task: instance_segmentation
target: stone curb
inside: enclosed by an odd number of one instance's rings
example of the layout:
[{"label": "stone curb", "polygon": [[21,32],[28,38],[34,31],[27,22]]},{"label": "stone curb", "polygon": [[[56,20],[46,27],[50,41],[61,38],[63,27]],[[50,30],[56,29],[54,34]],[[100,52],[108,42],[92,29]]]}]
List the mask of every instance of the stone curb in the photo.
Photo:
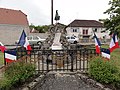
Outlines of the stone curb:
[{"label": "stone curb", "polygon": [[96,87],[97,87],[103,90],[113,90],[111,89],[106,87],[100,83],[99,83],[96,81],[92,79],[91,79],[88,77],[84,75],[79,73],[80,74],[76,74],[79,75],[82,80],[88,84],[93,86]]},{"label": "stone curb", "polygon": [[33,90],[34,87],[38,85],[38,82],[44,80],[45,76],[46,75],[41,75],[35,79],[30,83],[21,89],[22,90]]},{"label": "stone curb", "polygon": [[93,86],[94,87],[96,87],[102,90],[113,90],[111,89],[106,87],[100,83],[96,82],[95,80],[91,79],[88,77],[84,75],[79,72],[49,72],[49,73],[42,75],[35,79],[25,87],[22,88],[22,90],[33,90],[39,83],[43,84],[41,83],[45,83],[43,82],[45,77],[47,76],[45,75],[56,75],[54,76],[59,75],[67,74],[70,75],[74,75],[78,77],[79,75],[79,78],[85,82],[86,83]]}]

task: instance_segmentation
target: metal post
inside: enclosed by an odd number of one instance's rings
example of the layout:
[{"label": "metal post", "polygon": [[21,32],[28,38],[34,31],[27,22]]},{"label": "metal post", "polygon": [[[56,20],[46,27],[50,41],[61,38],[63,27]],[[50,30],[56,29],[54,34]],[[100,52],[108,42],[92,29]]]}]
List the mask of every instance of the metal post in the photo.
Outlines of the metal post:
[{"label": "metal post", "polygon": [[70,50],[71,62],[71,70],[73,73],[73,62],[74,58],[73,53],[74,55],[73,49],[71,52]]},{"label": "metal post", "polygon": [[53,25],[53,0],[51,0],[51,25]]},{"label": "metal post", "polygon": [[4,53],[4,65],[6,65],[5,54],[5,50]]}]

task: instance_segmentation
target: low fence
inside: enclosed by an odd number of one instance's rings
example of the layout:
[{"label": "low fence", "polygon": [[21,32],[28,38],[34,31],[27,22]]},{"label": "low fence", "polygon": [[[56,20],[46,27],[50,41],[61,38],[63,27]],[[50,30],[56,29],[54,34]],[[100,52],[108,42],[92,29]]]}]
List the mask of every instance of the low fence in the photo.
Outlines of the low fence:
[{"label": "low fence", "polygon": [[30,61],[31,63],[35,64],[36,68],[37,71],[40,72],[58,71],[79,71],[77,70],[82,71],[88,71],[88,67],[89,69],[88,65],[90,60],[93,56],[97,55],[95,51],[95,49],[87,49],[71,50],[66,49],[68,50],[42,50],[34,49],[36,50],[32,50],[28,56],[27,54],[26,58],[25,55],[28,53],[23,51],[24,50],[20,51],[19,52],[18,56],[19,58],[24,56],[25,57],[24,59],[26,59],[26,61]]},{"label": "low fence", "polygon": [[[32,46],[32,51],[26,51],[24,47],[15,48],[17,51],[17,60],[21,60],[24,59],[24,62],[28,62],[33,63],[36,67],[36,71],[41,72],[58,71],[86,71],[84,72],[88,71],[89,66],[87,65],[89,65],[89,61],[90,61],[92,57],[97,55],[95,49],[83,48],[76,49],[72,50],[73,49],[69,50],[70,49],[62,50],[41,50],[39,46]],[[10,49],[13,50],[15,49]]]},{"label": "low fence", "polygon": [[[94,44],[95,43],[94,39],[90,39],[86,38],[87,39],[83,38],[85,39],[79,39],[79,43],[93,43]],[[99,39],[101,43],[107,44],[111,42],[109,41],[112,39]]]}]

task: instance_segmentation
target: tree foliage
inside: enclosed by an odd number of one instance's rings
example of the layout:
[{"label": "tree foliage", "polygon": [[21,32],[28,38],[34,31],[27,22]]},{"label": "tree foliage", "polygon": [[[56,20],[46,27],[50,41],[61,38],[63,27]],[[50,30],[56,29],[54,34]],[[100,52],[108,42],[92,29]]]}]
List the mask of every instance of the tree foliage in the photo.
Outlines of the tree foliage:
[{"label": "tree foliage", "polygon": [[39,26],[41,25],[36,26],[31,24],[29,27],[32,29],[33,28],[38,31],[40,32],[38,33],[44,33],[48,31],[50,25],[45,25]]},{"label": "tree foliage", "polygon": [[110,0],[108,4],[110,5],[110,8],[107,10],[105,10],[107,11],[103,13],[110,15],[108,16],[110,17],[104,20],[104,24],[106,28],[106,29],[111,31],[111,33],[115,32],[119,32],[118,33],[120,37],[120,32],[119,34],[120,30],[120,0]]}]

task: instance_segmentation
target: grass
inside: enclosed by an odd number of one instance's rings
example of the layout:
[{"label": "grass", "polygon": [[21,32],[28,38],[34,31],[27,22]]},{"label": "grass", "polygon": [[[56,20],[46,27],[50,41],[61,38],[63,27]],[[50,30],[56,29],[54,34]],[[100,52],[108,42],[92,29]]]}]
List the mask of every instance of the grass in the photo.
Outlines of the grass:
[{"label": "grass", "polygon": [[[110,60],[115,61],[116,65],[120,68],[120,48],[115,49],[113,52],[110,53]],[[100,47],[104,48],[109,49],[109,45],[103,45]]]},{"label": "grass", "polygon": [[[110,60],[113,61],[114,61],[114,62],[119,69],[120,71],[120,48],[118,48],[114,50],[110,53]],[[109,45],[103,45],[100,47],[104,48],[109,49]]]},{"label": "grass", "polygon": [[109,55],[111,55],[111,59],[109,59],[115,61],[115,62],[119,69],[120,69],[120,48],[116,49]]},{"label": "grass", "polygon": [[103,48],[109,49],[109,45],[101,45],[102,49]]},{"label": "grass", "polygon": [[4,53],[0,52],[0,65],[3,65],[4,63]]},{"label": "grass", "polygon": [[[110,53],[110,60],[111,60],[115,61],[118,66],[120,67],[120,48],[118,48],[114,50]],[[103,48],[109,49],[109,45],[102,45],[102,49]]]}]

